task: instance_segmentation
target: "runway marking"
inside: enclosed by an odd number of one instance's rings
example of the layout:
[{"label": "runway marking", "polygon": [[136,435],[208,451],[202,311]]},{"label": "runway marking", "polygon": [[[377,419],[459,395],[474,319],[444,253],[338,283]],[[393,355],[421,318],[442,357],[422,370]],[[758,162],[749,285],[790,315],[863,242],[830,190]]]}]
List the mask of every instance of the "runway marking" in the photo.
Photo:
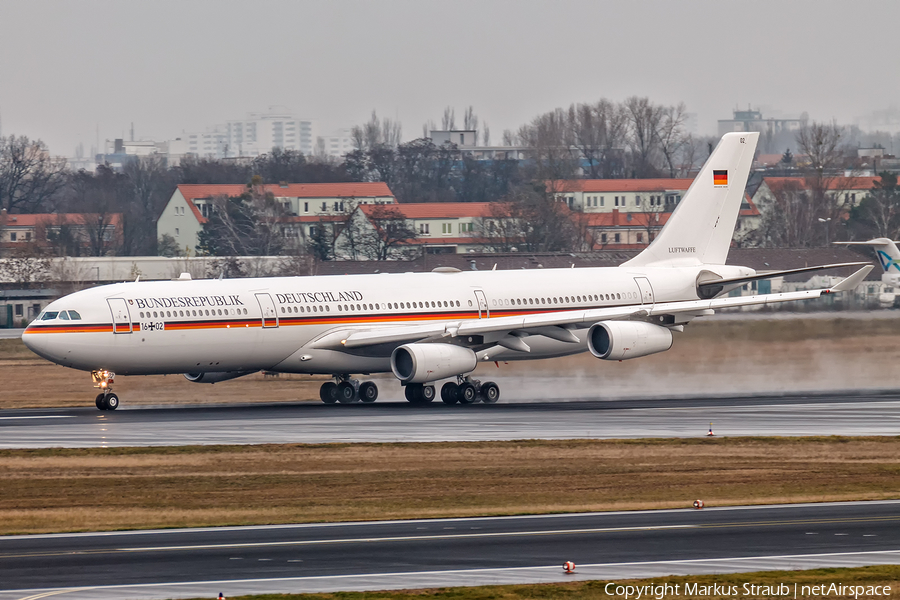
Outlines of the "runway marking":
[{"label": "runway marking", "polygon": [[[181,545],[101,549],[55,552],[46,552],[11,554],[0,554],[0,559],[60,556],[92,554],[118,554],[194,550],[239,549],[269,547],[287,547],[363,543],[375,543],[446,540],[455,539],[571,535],[599,533],[638,532],[668,530],[734,528],[763,527],[790,525],[826,524],[834,523],[838,524],[898,521],[900,516],[886,516],[884,517],[871,517],[824,519],[810,519],[775,521],[730,522],[705,524],[687,524],[606,528],[590,528],[509,532],[464,533],[448,534],[345,538],[244,543]],[[849,535],[840,533],[834,535]]]},{"label": "runway marking", "polygon": [[[52,595],[83,591],[157,587],[177,587],[207,585],[221,585],[251,583],[269,583],[296,582],[335,579],[335,580],[414,576],[418,577],[427,576],[460,574],[471,575],[482,573],[515,572],[530,570],[560,570],[559,564],[516,567],[500,567],[473,569],[460,569],[429,571],[415,571],[380,573],[369,573],[291,577],[248,579],[195,581],[166,583],[120,584],[74,588],[65,588],[4,590],[0,589],[0,593],[17,593],[39,592],[39,595],[24,597],[19,600],[32,600]],[[875,551],[837,552],[833,553],[760,556],[673,560],[580,564],[578,569],[635,566],[712,563],[721,562],[745,562],[759,560],[789,560],[843,557],[861,557],[875,555],[893,555],[900,556],[900,550],[881,550]]]},{"label": "runway marking", "polygon": [[[323,523],[293,523],[283,524],[138,530],[8,535],[0,537],[0,541],[94,537],[112,537],[150,535],[191,534],[217,532],[234,532],[345,527],[378,527],[387,525],[436,524],[451,522],[474,522],[581,518],[585,517],[604,518],[620,516],[697,514],[697,510],[690,508],[668,509],[566,513],[472,517],[458,517],[427,519],[405,519],[378,521],[358,521]],[[772,510],[786,510],[802,508],[824,509],[834,507],[896,505],[900,505],[900,500],[866,500],[862,501],[818,502],[778,504],[742,505],[706,507],[703,512],[708,513],[739,511]]]},{"label": "runway marking", "polygon": [[0,420],[14,420],[37,419],[42,419],[65,418],[74,418],[74,415],[36,415],[32,416],[12,416],[0,417]]}]

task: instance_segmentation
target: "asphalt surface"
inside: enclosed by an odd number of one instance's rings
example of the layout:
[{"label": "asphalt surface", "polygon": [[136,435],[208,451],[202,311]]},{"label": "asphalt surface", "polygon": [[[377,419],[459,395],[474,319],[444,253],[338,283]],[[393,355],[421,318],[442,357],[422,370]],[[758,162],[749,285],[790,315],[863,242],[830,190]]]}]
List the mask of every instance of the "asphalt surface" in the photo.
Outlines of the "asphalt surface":
[{"label": "asphalt surface", "polygon": [[[549,581],[576,579],[614,579],[656,575],[822,567],[896,562],[900,557],[900,503],[893,502],[840,503],[515,517],[150,531],[0,537],[0,600],[43,597],[48,591],[71,590],[52,596],[64,598],[153,598],[231,595],[249,593],[314,591]],[[566,559],[576,562],[576,575],[564,575],[561,566]]]},{"label": "asphalt surface", "polygon": [[6,329],[0,328],[0,339],[20,339],[25,328],[11,329]]},{"label": "asphalt surface", "polygon": [[892,391],[879,394],[837,393],[828,395],[724,397],[634,400],[509,403],[446,406],[439,402],[424,406],[413,406],[405,402],[378,402],[374,404],[328,405],[313,403],[144,408],[123,406],[114,412],[83,408],[0,411],[0,448],[156,446],[202,444],[471,441],[528,439],[695,437],[706,435],[710,422],[716,435],[740,436],[861,435],[900,435],[900,394]]}]

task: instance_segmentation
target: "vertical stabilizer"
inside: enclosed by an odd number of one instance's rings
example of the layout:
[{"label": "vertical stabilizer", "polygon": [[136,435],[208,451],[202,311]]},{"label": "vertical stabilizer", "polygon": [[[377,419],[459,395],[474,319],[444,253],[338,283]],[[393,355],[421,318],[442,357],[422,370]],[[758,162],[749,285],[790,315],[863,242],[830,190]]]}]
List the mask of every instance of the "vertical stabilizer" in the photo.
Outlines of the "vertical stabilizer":
[{"label": "vertical stabilizer", "polygon": [[636,257],[626,262],[623,266],[674,266],[704,264],[725,264],[744,193],[759,134],[755,132],[735,132],[724,135],[664,227],[650,245]]},{"label": "vertical stabilizer", "polygon": [[889,275],[895,277],[900,277],[900,250],[898,250],[897,243],[887,238],[876,238],[871,240],[863,242],[835,242],[836,245],[854,245],[871,246],[874,248],[885,275]]}]

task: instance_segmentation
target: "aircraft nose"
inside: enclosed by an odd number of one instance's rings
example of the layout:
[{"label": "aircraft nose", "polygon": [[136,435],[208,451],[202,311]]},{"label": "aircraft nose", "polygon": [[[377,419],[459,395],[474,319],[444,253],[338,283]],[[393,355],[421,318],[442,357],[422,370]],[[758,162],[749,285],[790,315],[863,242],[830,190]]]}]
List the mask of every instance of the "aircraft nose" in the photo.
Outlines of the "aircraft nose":
[{"label": "aircraft nose", "polygon": [[47,334],[37,333],[34,327],[30,326],[25,329],[22,335],[22,340],[27,348],[36,354],[44,358],[55,362],[50,347],[50,340],[51,334]]}]

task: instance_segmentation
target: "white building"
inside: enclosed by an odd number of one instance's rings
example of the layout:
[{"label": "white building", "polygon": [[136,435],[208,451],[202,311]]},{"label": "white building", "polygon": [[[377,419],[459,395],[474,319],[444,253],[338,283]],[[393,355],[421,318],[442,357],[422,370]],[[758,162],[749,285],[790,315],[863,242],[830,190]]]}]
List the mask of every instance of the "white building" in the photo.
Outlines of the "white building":
[{"label": "white building", "polygon": [[588,213],[610,213],[615,210],[619,212],[657,212],[673,210],[692,183],[694,179],[590,179],[547,182],[548,187],[558,200],[566,202],[571,210]]},{"label": "white building", "polygon": [[299,119],[288,112],[270,112],[268,113],[249,113],[246,119],[228,121],[224,127],[226,146],[225,157],[246,156],[256,156],[270,152],[274,148],[297,151],[310,156],[316,149],[316,141],[315,123],[310,120]]},{"label": "white building", "polygon": [[317,150],[320,155],[342,158],[348,153],[354,150],[351,133],[351,129],[345,128],[336,130],[329,135],[323,136],[317,138]]},{"label": "white building", "polygon": [[[286,209],[283,221],[285,234],[308,239],[312,230],[320,223],[341,220],[359,205],[370,204],[392,204],[396,201],[387,184],[381,182],[361,183],[284,184],[269,184],[263,187]],[[223,197],[238,197],[248,191],[247,185],[238,184],[206,185],[198,184],[183,184],[178,186],[157,221],[157,236],[170,235],[181,249],[193,254],[199,241],[199,234],[213,210],[215,199]]]}]

